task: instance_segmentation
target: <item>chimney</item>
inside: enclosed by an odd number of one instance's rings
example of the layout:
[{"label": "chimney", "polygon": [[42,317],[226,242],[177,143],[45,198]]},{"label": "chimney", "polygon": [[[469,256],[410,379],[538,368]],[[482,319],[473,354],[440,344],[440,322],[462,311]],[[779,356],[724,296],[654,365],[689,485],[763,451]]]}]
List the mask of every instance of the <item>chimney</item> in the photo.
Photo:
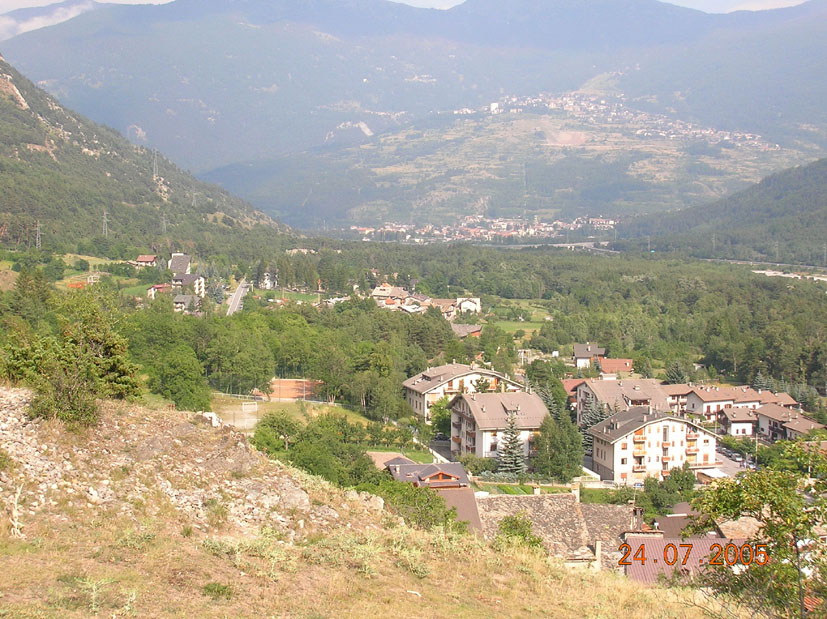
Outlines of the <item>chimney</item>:
[{"label": "chimney", "polygon": [[600,540],[595,540],[595,550],[594,552],[595,556],[595,560],[593,564],[593,569],[598,572],[601,568],[602,544]]}]

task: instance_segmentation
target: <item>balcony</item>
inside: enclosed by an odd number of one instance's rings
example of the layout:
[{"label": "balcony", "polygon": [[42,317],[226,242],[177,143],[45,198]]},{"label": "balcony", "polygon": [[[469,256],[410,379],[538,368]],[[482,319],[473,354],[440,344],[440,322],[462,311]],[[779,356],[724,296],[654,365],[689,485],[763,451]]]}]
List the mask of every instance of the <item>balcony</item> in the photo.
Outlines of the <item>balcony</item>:
[{"label": "balcony", "polygon": [[663,441],[660,445],[664,448],[666,448],[674,446],[674,442],[672,441]]},{"label": "balcony", "polygon": [[687,440],[697,440],[699,436],[697,432],[687,432],[686,436]]},{"label": "balcony", "polygon": [[689,454],[696,454],[699,452],[699,448],[694,446],[692,447],[687,447],[686,449],[686,453]]},{"label": "balcony", "polygon": [[646,439],[645,435],[634,435],[632,440],[636,443],[645,443]]},{"label": "balcony", "polygon": [[671,460],[671,456],[667,455],[663,455],[662,454],[661,459],[664,462],[668,462]]},{"label": "balcony", "polygon": [[646,466],[642,464],[634,464],[632,468],[633,472],[645,472],[646,470]]},{"label": "balcony", "polygon": [[704,463],[690,462],[689,467],[693,469],[700,468],[708,468],[716,466],[719,466],[723,464],[721,461],[715,461],[711,462],[702,462]]},{"label": "balcony", "polygon": [[461,442],[461,440],[459,436],[452,436],[451,439],[454,442],[458,444],[462,443]]},{"label": "balcony", "polygon": [[458,422],[452,422],[452,425],[454,428],[461,429],[462,425],[462,422],[460,421],[456,421]]},{"label": "balcony", "polygon": [[466,431],[466,436],[470,438],[475,438],[476,436],[476,435],[475,431]]},{"label": "balcony", "polygon": [[644,449],[635,449],[632,454],[636,457],[644,457],[646,454],[646,450]]}]

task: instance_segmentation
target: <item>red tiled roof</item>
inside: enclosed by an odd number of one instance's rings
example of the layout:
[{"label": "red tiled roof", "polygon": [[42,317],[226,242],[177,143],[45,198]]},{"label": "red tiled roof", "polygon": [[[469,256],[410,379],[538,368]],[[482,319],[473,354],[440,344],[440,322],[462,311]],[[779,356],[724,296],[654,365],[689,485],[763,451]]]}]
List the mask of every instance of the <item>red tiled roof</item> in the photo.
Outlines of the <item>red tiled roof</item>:
[{"label": "red tiled roof", "polygon": [[587,380],[580,378],[582,379],[564,379],[561,381],[564,388],[569,396],[573,396],[578,386]]},{"label": "red tiled roof", "polygon": [[601,357],[598,360],[600,368],[603,373],[615,374],[619,372],[633,372],[633,359],[613,359]]},{"label": "red tiled roof", "polygon": [[[639,582],[650,583],[657,583],[662,573],[668,579],[676,569],[685,570],[693,574],[697,573],[702,570],[708,565],[710,549],[713,544],[724,545],[731,542],[739,546],[745,540],[730,540],[722,544],[722,540],[717,538],[693,538],[689,543],[680,538],[661,538],[642,536],[627,535],[625,541],[632,548],[628,559],[632,564],[625,567],[625,572],[628,577]],[[671,567],[665,559],[672,560],[675,551],[665,548],[670,544],[674,544],[679,559]],[[638,554],[639,558],[645,557],[645,561],[634,560],[633,557],[643,545],[643,554]],[[689,548],[685,545],[682,549],[680,544],[692,544]],[[688,551],[688,556],[684,565],[684,556]]]}]

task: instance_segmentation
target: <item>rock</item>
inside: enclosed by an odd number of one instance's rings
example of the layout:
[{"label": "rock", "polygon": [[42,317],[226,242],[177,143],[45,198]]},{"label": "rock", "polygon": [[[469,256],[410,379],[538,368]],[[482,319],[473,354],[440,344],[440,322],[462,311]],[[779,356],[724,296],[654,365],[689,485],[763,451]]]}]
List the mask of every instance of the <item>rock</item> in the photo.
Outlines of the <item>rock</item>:
[{"label": "rock", "polygon": [[285,484],[279,490],[280,502],[282,509],[295,509],[301,511],[307,511],[310,507],[310,501],[307,492],[296,486]]},{"label": "rock", "polygon": [[384,510],[384,499],[381,497],[364,492],[365,493],[361,493],[361,498],[366,508],[371,511],[380,512]]}]

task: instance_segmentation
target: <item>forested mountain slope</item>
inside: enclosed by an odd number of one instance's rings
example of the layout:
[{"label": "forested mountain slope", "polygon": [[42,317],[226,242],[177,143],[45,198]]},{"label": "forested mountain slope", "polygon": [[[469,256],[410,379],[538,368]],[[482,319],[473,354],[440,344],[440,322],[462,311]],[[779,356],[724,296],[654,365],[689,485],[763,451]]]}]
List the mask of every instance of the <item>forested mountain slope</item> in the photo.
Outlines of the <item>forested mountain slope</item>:
[{"label": "forested mountain slope", "polygon": [[639,218],[620,229],[625,236],[652,236],[653,247],[659,250],[688,249],[693,255],[800,263],[824,266],[824,244],[827,237],[827,159],[821,159],[809,165],[793,168],[768,177],[748,189],[711,204],[662,215]]},{"label": "forested mountain slope", "polygon": [[[161,156],[143,147],[136,147],[114,130],[94,123],[62,106],[52,97],[35,86],[0,57],[0,244],[18,248],[35,245],[37,221],[40,221],[43,249],[73,251],[82,243],[84,251],[114,255],[129,247],[161,246],[169,242],[210,243],[217,240],[228,241],[232,235],[220,240],[222,233],[264,227],[271,235],[279,229],[273,220],[217,187],[197,180]],[[104,216],[108,232],[104,237]]]}]

